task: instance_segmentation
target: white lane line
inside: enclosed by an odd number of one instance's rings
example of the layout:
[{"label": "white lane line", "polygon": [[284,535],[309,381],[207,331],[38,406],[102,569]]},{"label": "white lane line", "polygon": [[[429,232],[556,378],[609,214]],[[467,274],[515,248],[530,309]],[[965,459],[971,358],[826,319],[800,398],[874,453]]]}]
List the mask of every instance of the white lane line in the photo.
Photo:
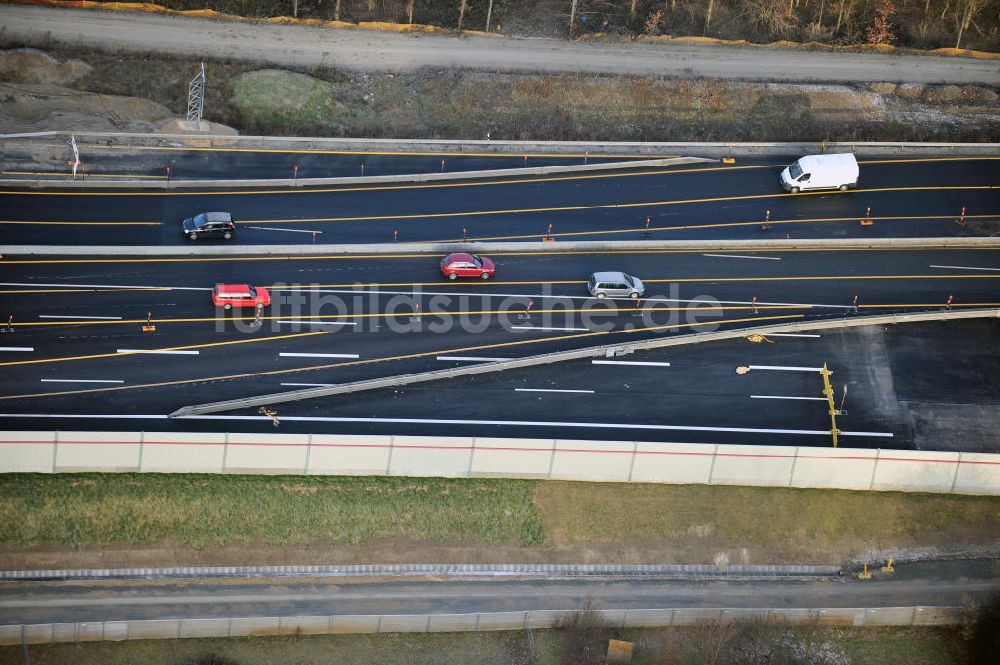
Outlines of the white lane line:
[{"label": "white lane line", "polygon": [[[642,424],[624,423],[586,423],[576,422],[434,419],[325,417],[321,416],[283,416],[282,421],[341,423],[377,423],[451,425],[463,426],[478,425],[501,426],[556,427],[647,430],[724,432],[829,436],[829,430],[774,429]],[[0,418],[79,419],[138,419],[167,420],[170,416],[163,414],[140,415],[136,414],[50,414],[0,413]],[[177,416],[174,420],[260,421],[270,422],[269,416],[211,415]],[[889,438],[895,436],[890,432],[841,431],[840,436],[859,436]]]},{"label": "white lane line", "polygon": [[279,228],[271,227],[247,226],[246,228],[262,230],[277,231],[291,232],[310,233],[322,234],[324,231],[316,231],[296,229]]},{"label": "white lane line", "polygon": [[753,256],[740,255],[724,254],[716,254],[704,253],[701,255],[708,257],[733,258],[746,259],[771,260],[781,260],[781,257]]},{"label": "white lane line", "polygon": [[470,356],[437,356],[435,360],[442,361],[481,362],[479,361],[488,362],[496,362],[514,360],[514,358],[484,357]]},{"label": "white lane line", "polygon": [[71,283],[6,283],[0,282],[0,286],[46,287],[63,288],[92,288],[125,289],[152,290],[158,291],[175,290],[198,291],[211,291],[212,287],[188,287],[166,286],[130,285],[85,284]]},{"label": "white lane line", "polygon": [[39,315],[38,318],[43,319],[71,319],[75,320],[77,319],[86,320],[121,320],[122,316],[89,316],[67,315]]},{"label": "white lane line", "polygon": [[[809,367],[787,366],[752,365],[748,366],[752,370],[762,370],[785,371],[819,372],[823,369],[820,367]],[[829,374],[833,374],[832,370]]]},{"label": "white lane line", "polygon": [[827,398],[823,397],[812,397],[790,396],[766,395],[750,395],[750,398],[755,399],[769,399],[792,400],[822,401],[827,401]]},{"label": "white lane line", "polygon": [[980,267],[947,266],[943,265],[930,265],[931,268],[947,269],[966,270],[991,271],[1000,271],[1000,268]]},{"label": "white lane line", "polygon": [[669,367],[671,363],[667,362],[636,361],[623,361],[601,360],[591,360],[592,364],[605,365],[622,365],[645,366],[656,366]]},{"label": "white lane line", "polygon": [[[281,287],[270,289],[274,291],[292,291],[310,293],[339,293],[357,295],[412,295],[416,293],[426,296],[442,295],[459,297],[468,296],[484,298],[499,297],[548,300],[594,300],[591,296],[556,295],[552,294],[534,294],[495,292],[456,292],[432,290],[428,291],[412,289],[408,291],[398,290],[366,289],[313,289],[306,287]],[[660,303],[698,303],[730,305],[751,305],[752,301],[708,301],[704,299],[678,299],[659,297],[642,298],[643,304]],[[799,303],[759,301],[755,304],[762,306],[779,306],[813,308],[850,309],[851,305],[840,305],[816,303]],[[609,298],[612,302],[622,301],[635,302],[628,298]],[[516,309],[510,314],[517,314]]]},{"label": "white lane line", "polygon": [[515,388],[515,392],[535,392],[558,393],[572,393],[593,394],[595,390],[584,390],[562,389],[545,389],[523,388]]},{"label": "white lane line", "polygon": [[512,326],[512,330],[526,330],[549,331],[558,331],[591,332],[588,328],[543,327],[539,326]]},{"label": "white lane line", "polygon": [[330,322],[316,321],[292,320],[277,320],[276,323],[281,324],[315,326],[343,325],[350,326],[356,326],[357,322],[348,322],[334,321]]},{"label": "white lane line", "polygon": [[305,387],[331,387],[337,384],[310,383],[281,383],[280,386]]},{"label": "white lane line", "polygon": [[40,379],[41,382],[64,383],[91,383],[114,384],[123,384],[125,380],[103,380],[73,379]]},{"label": "white lane line", "polygon": [[286,352],[280,352],[278,357],[293,357],[316,358],[338,358],[355,359],[359,358],[359,354],[346,354],[324,353],[308,353]]},{"label": "white lane line", "polygon": [[818,334],[810,334],[788,333],[768,333],[767,336],[790,337],[813,338],[819,338],[822,336]]},{"label": "white lane line", "polygon": [[198,355],[201,353],[197,350],[175,350],[135,349],[117,349],[117,353],[122,354],[154,354],[177,355]]},{"label": "white lane line", "polygon": [[0,352],[34,352],[34,347],[0,347]]}]

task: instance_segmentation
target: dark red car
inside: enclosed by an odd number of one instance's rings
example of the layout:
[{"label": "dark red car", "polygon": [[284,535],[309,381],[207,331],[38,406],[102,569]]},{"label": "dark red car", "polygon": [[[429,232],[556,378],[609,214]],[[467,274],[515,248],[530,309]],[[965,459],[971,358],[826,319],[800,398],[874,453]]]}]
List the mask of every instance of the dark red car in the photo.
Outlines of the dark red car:
[{"label": "dark red car", "polygon": [[440,267],[442,274],[450,280],[454,280],[460,277],[473,277],[485,280],[491,279],[495,272],[495,264],[491,259],[467,253],[452,253],[441,260]]}]

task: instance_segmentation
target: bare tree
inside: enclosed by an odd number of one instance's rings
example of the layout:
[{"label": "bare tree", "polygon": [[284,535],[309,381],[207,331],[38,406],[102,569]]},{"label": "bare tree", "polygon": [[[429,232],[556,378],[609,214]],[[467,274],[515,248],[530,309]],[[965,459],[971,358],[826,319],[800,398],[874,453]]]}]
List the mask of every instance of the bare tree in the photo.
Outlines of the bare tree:
[{"label": "bare tree", "polygon": [[706,35],[710,27],[714,6],[714,0],[708,0],[708,3],[706,15],[703,32],[703,35]]},{"label": "bare tree", "polygon": [[458,31],[461,32],[463,27],[464,20],[464,16],[466,12],[467,8],[467,0],[460,0],[460,4],[459,8],[460,12],[458,24]]},{"label": "bare tree", "polygon": [[957,36],[955,48],[960,48],[961,41],[964,33],[972,20],[976,12],[982,7],[984,0],[957,0],[955,17],[957,26]]},{"label": "bare tree", "polygon": [[[408,23],[412,25],[413,21],[414,0],[407,0],[406,7],[407,15],[408,19]],[[338,0],[338,6],[340,1]]]}]

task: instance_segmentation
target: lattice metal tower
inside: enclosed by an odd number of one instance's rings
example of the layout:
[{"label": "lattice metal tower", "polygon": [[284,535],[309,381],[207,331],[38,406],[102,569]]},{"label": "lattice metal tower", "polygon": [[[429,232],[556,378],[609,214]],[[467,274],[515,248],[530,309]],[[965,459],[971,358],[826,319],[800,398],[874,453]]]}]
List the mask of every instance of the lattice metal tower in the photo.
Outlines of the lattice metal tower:
[{"label": "lattice metal tower", "polygon": [[202,120],[204,105],[204,101],[206,78],[204,63],[201,63],[200,71],[191,81],[189,85],[189,89],[187,115],[187,122],[199,127]]}]

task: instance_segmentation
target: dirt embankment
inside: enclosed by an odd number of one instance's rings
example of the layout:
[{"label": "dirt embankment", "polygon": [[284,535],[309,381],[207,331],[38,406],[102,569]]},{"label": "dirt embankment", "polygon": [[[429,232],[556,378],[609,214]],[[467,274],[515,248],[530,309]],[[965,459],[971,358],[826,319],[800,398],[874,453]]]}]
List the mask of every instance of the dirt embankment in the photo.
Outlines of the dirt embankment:
[{"label": "dirt embankment", "polygon": [[[771,83],[650,76],[611,76],[572,74],[508,74],[492,72],[442,71],[416,74],[358,73],[329,67],[298,71],[268,69],[242,62],[208,61],[205,118],[248,134],[516,140],[730,141],[911,140],[1000,141],[1000,117],[997,92],[986,86],[873,83],[864,85]],[[0,133],[52,130],[81,131],[166,131],[186,112],[188,79],[198,70],[199,60],[65,49],[44,52],[32,49],[0,50]],[[215,126],[212,132],[225,133],[225,127]]]}]

